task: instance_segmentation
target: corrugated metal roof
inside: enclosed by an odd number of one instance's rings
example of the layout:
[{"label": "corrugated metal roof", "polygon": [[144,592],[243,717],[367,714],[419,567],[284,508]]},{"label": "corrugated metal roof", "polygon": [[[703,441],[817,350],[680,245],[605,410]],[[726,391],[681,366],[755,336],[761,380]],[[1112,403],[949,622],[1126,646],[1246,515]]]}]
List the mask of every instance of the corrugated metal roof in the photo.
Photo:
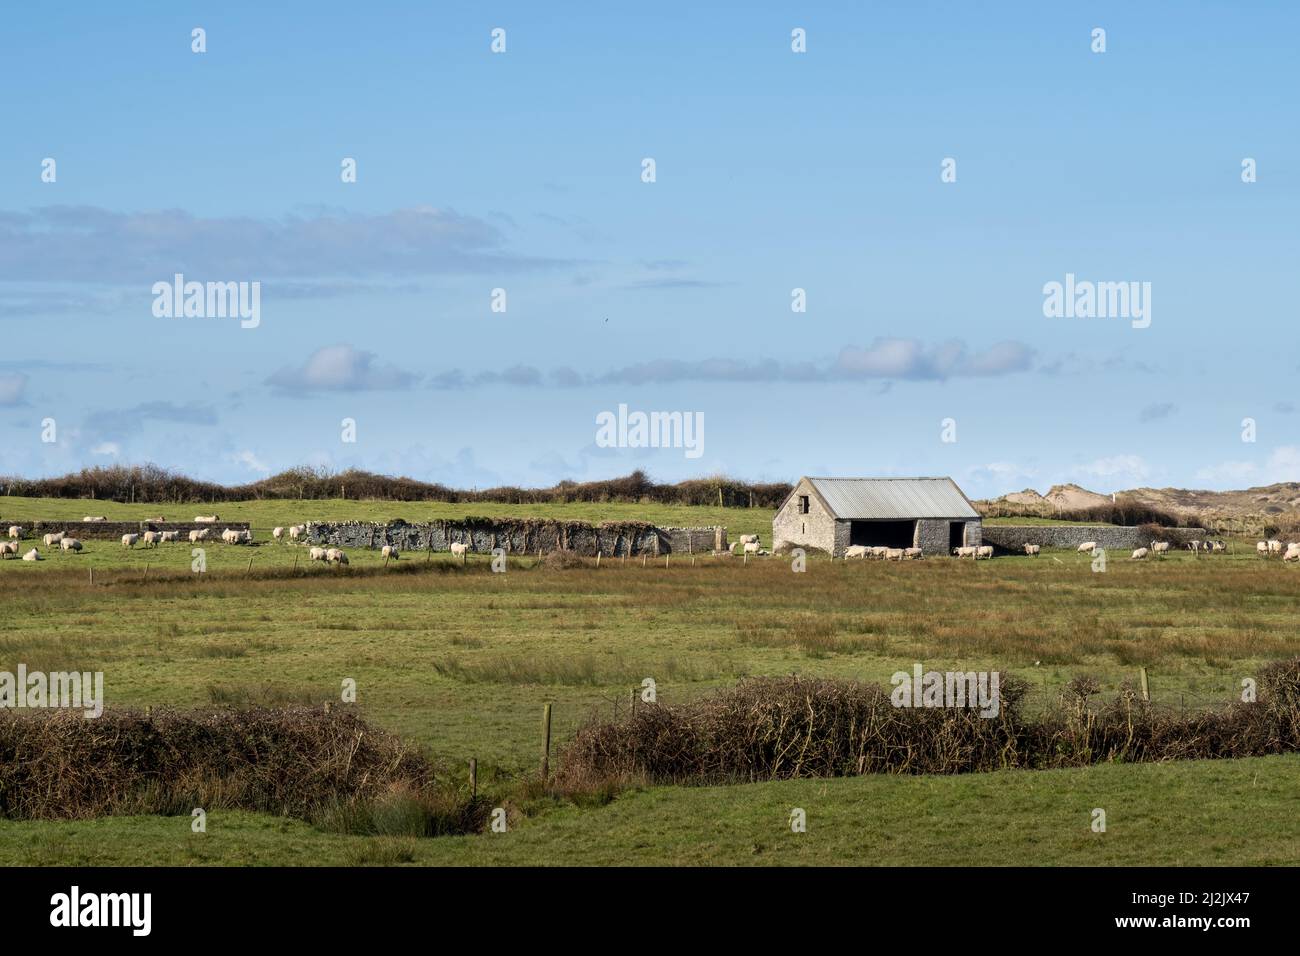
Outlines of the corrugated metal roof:
[{"label": "corrugated metal roof", "polygon": [[822,478],[810,477],[809,480],[837,518],[852,520],[934,518],[979,518],[978,514],[951,478]]}]

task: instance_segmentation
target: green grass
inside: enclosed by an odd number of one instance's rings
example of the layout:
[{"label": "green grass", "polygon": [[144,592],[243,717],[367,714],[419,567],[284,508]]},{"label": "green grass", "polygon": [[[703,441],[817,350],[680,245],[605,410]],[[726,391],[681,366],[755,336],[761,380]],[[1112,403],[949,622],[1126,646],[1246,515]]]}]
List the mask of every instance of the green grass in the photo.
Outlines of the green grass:
[{"label": "green grass", "polygon": [[[1295,865],[1300,862],[1300,828],[1295,825],[1294,796],[1300,780],[1300,755],[1283,757],[933,777],[870,777],[699,788],[657,788],[627,792],[598,810],[564,806],[531,818],[514,817],[508,833],[429,839],[343,836],[319,831],[301,822],[246,813],[209,813],[206,834],[192,834],[190,817],[135,817],[76,822],[0,823],[0,865],[615,865],[1029,865],[1126,866],[1149,865]],[[795,834],[788,825],[792,808],[806,811],[807,832]],[[1106,833],[1092,832],[1093,808],[1106,812]]]},{"label": "green grass", "polygon": [[[189,543],[146,551],[92,540],[83,555],[55,554],[40,564],[0,561],[0,593],[7,619],[0,641],[0,670],[104,670],[107,706],[239,706],[338,700],[343,680],[354,679],[364,716],[420,746],[456,778],[477,757],[484,790],[507,800],[538,764],[540,707],[554,703],[556,744],[562,745],[584,719],[627,713],[629,690],[651,676],[664,703],[686,700],[752,675],[806,674],[883,681],[918,662],[935,669],[1008,669],[1028,679],[1041,706],[1078,673],[1096,674],[1107,693],[1148,667],[1156,700],[1171,707],[1222,705],[1267,661],[1300,654],[1294,611],[1300,600],[1300,568],[1255,557],[1252,542],[1238,542],[1235,554],[1131,562],[1112,553],[1106,574],[1092,573],[1090,557],[1064,551],[975,563],[944,558],[898,564],[810,559],[806,574],[792,574],[789,558],[673,557],[670,562],[611,561],[555,571],[516,559],[506,574],[492,574],[483,555],[460,565],[447,555],[407,555],[385,571],[377,552],[353,550],[346,570],[306,564],[304,548],[266,543],[250,548],[208,544],[208,573],[193,574]],[[1295,790],[1300,764],[1291,760],[1160,767],[1122,767],[946,780],[869,779],[690,790],[656,789],[625,795],[602,810],[540,804],[512,836],[372,844],[262,817],[229,817],[246,848],[222,849],[220,825],[197,845],[185,820],[118,820],[68,824],[0,824],[0,862],[19,852],[72,863],[89,853],[126,861],[138,836],[143,860],[257,862],[342,862],[497,862],[534,860],[651,862],[736,860],[760,846],[752,862],[854,860],[903,850],[908,808],[924,805],[925,842],[951,859],[964,852],[963,813],[988,825],[982,860],[1105,863],[1086,836],[1050,838],[1037,818],[1066,812],[1053,802],[1102,780],[1146,807],[1140,834],[1161,860],[1185,837],[1189,862],[1245,862],[1295,854],[1294,829],[1275,831],[1267,810],[1256,816],[1268,840],[1220,852],[1215,835],[1247,833],[1253,822],[1233,820],[1201,835],[1146,782],[1205,788],[1207,807],[1218,806],[1219,794],[1243,794],[1239,768],[1277,768]],[[823,844],[812,830],[805,851],[766,829],[780,803],[828,794],[809,819],[842,819],[846,843]],[[221,516],[264,526],[312,517],[427,517],[383,503],[344,513],[281,512],[285,502],[253,502],[247,514],[218,505]],[[634,512],[583,514],[583,518],[642,517],[682,526],[735,521],[709,508],[665,517],[649,505]],[[873,829],[897,795],[898,828],[892,842]],[[1138,861],[1138,847],[1113,840],[1115,860]],[[1025,802],[1027,816],[994,795],[1001,787]],[[988,799],[1009,824],[994,826],[979,808]],[[77,501],[73,513],[123,514]],[[59,835],[105,833],[103,845]],[[132,517],[150,517],[157,506],[134,506]]]},{"label": "green grass", "polygon": [[614,503],[516,504],[497,502],[458,504],[434,502],[361,501],[337,499],[315,500],[274,500],[226,502],[211,504],[129,504],[89,499],[65,499],[0,496],[0,521],[5,525],[43,520],[80,521],[85,515],[102,515],[113,521],[139,521],[162,515],[173,521],[191,521],[196,515],[217,514],[226,522],[247,522],[266,539],[273,527],[316,521],[342,521],[347,520],[389,522],[399,518],[411,523],[463,518],[468,516],[538,518],[592,522],[635,520],[676,527],[724,525],[733,538],[740,534],[761,533],[765,542],[770,538],[772,511],[765,509],[678,506],[649,503]]}]

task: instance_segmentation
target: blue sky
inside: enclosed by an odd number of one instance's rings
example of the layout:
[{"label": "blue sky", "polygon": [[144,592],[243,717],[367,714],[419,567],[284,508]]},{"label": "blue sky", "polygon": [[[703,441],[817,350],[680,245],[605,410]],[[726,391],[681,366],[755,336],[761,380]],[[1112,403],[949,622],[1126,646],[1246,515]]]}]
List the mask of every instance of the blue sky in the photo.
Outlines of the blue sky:
[{"label": "blue sky", "polygon": [[[721,472],[756,480],[791,480],[802,474],[952,474],[973,497],[1072,480],[1104,492],[1139,485],[1228,488],[1300,478],[1296,265],[1300,255],[1300,137],[1295,4],[743,4],[561,5],[466,3],[272,4],[225,2],[7,11],[0,41],[5,146],[0,152],[0,473],[44,476],[91,464],[152,461],[199,477],[240,482],[297,464],[366,468],[468,487],[606,477],[641,467],[662,481]],[[230,319],[155,317],[153,284],[180,272],[190,281],[261,282],[260,325],[246,330]],[[1042,287],[1070,273],[1087,280],[1151,282],[1151,321],[1045,318]],[[702,413],[705,451],[596,447],[596,415],[618,408]],[[791,289],[806,289],[807,312],[791,312]],[[206,30],[207,53],[191,52],[192,28]],[[806,29],[807,53],[791,52],[792,29]],[[340,181],[343,158],[357,160],[357,182]],[[506,52],[490,52],[492,29],[506,30]],[[957,160],[957,182],[940,182],[946,157]],[[1106,52],[1091,52],[1093,28],[1106,29]],[[1245,157],[1257,161],[1257,182],[1241,182]],[[356,443],[341,441],[343,418],[356,420]],[[495,288],[506,289],[507,311],[490,311]],[[656,182],[642,182],[643,158],[656,160]],[[956,420],[956,442],[941,441],[943,419]],[[55,419],[58,441],[41,441],[44,419]],[[56,160],[56,182],[41,181],[44,158]],[[1246,417],[1256,420],[1256,442],[1241,441]]]}]

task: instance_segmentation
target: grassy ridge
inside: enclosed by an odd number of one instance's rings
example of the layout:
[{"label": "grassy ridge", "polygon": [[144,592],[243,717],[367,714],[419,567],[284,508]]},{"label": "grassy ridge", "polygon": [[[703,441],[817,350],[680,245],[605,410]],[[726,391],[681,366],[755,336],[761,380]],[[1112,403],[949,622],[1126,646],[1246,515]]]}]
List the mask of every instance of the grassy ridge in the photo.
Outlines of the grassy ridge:
[{"label": "grassy ridge", "polygon": [[[1016,771],[943,777],[870,777],[701,788],[657,788],[627,793],[601,809],[562,807],[532,819],[515,820],[509,833],[433,839],[353,837],[321,832],[302,822],[246,813],[210,812],[207,834],[191,834],[189,816],[120,818],[70,823],[0,823],[0,865],[756,865],[1017,865],[1050,863],[1081,866],[1193,865],[1295,865],[1300,862],[1300,830],[1294,822],[1294,795],[1300,780],[1300,755],[1225,761],[1198,761],[1156,765],[1105,765],[1082,770]],[[794,806],[807,811],[807,833],[794,834],[787,823]],[[1091,832],[1093,808],[1106,810],[1106,833]]]}]

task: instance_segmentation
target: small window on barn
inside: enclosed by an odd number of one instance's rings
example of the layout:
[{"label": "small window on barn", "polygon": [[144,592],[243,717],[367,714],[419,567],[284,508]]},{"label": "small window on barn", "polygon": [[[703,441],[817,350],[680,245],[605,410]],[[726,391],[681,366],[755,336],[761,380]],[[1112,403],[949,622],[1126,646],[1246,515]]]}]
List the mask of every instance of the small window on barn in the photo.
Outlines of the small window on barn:
[{"label": "small window on barn", "polygon": [[799,513],[804,514],[808,514],[810,510],[810,497],[806,495],[802,496],[799,496]]}]

